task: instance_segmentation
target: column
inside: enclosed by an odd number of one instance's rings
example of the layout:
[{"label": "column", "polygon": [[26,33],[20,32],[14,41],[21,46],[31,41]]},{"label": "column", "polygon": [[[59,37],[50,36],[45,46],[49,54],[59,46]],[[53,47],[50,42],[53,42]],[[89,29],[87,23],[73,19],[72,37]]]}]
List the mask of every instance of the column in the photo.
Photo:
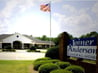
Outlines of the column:
[{"label": "column", "polygon": [[24,43],[22,43],[22,49],[24,49]]},{"label": "column", "polygon": [[13,47],[13,43],[11,43],[11,48],[15,49]]},{"label": "column", "polygon": [[0,49],[2,49],[2,43],[0,41]]}]

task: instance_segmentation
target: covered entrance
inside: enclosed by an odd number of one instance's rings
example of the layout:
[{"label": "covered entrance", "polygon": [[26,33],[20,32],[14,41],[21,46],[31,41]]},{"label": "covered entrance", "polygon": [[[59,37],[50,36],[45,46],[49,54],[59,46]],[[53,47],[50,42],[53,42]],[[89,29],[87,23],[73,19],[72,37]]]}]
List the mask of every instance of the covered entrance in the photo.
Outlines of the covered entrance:
[{"label": "covered entrance", "polygon": [[13,48],[16,49],[22,49],[22,43],[19,41],[14,41],[13,44]]}]

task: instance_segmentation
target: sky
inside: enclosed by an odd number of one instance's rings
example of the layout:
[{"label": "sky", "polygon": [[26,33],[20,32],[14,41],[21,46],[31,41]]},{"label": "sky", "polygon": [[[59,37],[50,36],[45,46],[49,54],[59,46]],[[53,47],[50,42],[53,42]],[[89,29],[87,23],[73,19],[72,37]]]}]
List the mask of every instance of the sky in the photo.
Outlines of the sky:
[{"label": "sky", "polygon": [[44,12],[40,10],[40,5],[49,3],[51,1],[51,37],[55,37],[59,35],[59,34],[63,32],[67,32],[75,37],[78,37],[84,34],[88,33],[92,31],[94,31],[98,32],[98,0],[4,0],[0,0],[0,34],[12,34],[16,32],[22,34],[32,35],[36,37],[42,36],[43,35],[50,36],[50,12]]}]

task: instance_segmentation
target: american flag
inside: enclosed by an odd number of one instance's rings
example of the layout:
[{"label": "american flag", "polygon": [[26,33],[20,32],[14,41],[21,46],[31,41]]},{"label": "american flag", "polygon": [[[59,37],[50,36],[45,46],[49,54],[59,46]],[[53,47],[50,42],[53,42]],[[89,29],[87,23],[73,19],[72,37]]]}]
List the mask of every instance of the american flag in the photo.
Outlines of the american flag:
[{"label": "american flag", "polygon": [[49,4],[40,5],[40,10],[44,11],[45,12],[50,12],[50,4],[48,3]]}]

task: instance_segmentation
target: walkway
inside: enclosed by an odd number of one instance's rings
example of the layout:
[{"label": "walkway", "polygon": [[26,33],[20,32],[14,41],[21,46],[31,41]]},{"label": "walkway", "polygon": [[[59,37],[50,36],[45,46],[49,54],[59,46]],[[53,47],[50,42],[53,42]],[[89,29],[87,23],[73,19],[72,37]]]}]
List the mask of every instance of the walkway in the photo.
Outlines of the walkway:
[{"label": "walkway", "polygon": [[26,50],[18,50],[15,52],[0,52],[0,60],[34,60],[38,58],[41,58],[45,56],[45,53],[35,52],[26,52]]}]

